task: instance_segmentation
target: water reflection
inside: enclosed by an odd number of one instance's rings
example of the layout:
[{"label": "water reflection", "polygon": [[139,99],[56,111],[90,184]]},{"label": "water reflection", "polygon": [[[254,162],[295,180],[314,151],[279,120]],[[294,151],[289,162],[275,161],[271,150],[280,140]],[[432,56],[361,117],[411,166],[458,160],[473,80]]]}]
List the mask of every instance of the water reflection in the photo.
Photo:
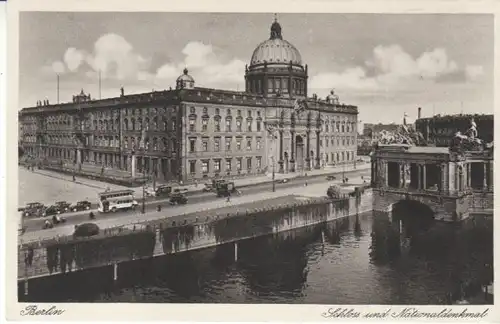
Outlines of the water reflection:
[{"label": "water reflection", "polygon": [[472,295],[477,289],[477,284],[491,279],[493,269],[484,265],[493,263],[492,249],[493,243],[492,220],[478,218],[457,226],[425,221],[423,226],[416,226],[415,220],[409,221],[385,214],[369,213],[283,233],[238,242],[238,261],[235,261],[234,244],[227,244],[213,248],[167,256],[162,258],[120,265],[119,282],[114,288],[104,291],[102,287],[96,287],[93,294],[80,295],[77,290],[68,288],[61,300],[74,300],[100,302],[175,302],[264,303],[374,304],[446,304],[448,295],[458,296],[461,291]]}]

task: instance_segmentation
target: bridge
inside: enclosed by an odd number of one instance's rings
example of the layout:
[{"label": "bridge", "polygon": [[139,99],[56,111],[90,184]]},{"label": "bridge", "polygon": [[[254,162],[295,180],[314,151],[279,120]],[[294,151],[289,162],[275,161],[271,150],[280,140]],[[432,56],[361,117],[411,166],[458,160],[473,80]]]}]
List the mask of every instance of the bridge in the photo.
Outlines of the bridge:
[{"label": "bridge", "polygon": [[455,222],[463,220],[476,213],[493,214],[493,172],[494,166],[492,150],[465,151],[456,151],[446,147],[428,147],[412,146],[404,144],[379,145],[371,157],[372,163],[371,174],[373,193],[373,210],[384,212],[392,212],[395,205],[408,204],[414,205],[418,203],[426,206],[432,211],[434,219],[447,222]]}]

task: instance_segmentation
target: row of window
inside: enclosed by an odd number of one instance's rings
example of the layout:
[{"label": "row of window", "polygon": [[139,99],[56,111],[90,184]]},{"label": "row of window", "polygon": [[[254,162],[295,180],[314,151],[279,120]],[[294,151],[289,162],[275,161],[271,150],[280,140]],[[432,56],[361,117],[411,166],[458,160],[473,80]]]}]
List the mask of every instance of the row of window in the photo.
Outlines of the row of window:
[{"label": "row of window", "polygon": [[[196,132],[197,129],[196,120],[197,119],[191,118],[189,120],[189,132]],[[225,132],[233,132],[232,123],[232,119],[226,118],[225,121]],[[201,129],[202,132],[208,132],[208,128],[209,120],[208,118],[202,118]],[[221,132],[221,119],[214,119],[214,123],[213,132]],[[253,119],[247,119],[246,122],[246,128],[245,128],[248,133],[253,131]],[[237,118],[236,121],[236,132],[242,132],[242,120]],[[256,131],[258,132],[262,131],[262,122],[258,119],[256,122]]]},{"label": "row of window", "polygon": [[[287,94],[289,91],[293,94],[305,95],[305,81],[296,79],[291,80],[291,81],[287,78],[268,78],[268,93],[276,93],[278,92]],[[256,93],[262,93],[263,88],[262,85],[262,81],[259,79],[255,80],[248,80],[246,86],[249,92]]]},{"label": "row of window", "polygon": [[[191,105],[190,110],[189,109],[190,114],[196,114],[196,107],[192,106]],[[214,115],[216,116],[220,116],[220,108],[214,108]],[[208,112],[208,107],[203,107],[202,114],[205,115],[210,115]],[[226,116],[232,116],[232,111],[234,111],[230,108],[229,107],[226,111]],[[247,117],[252,117],[253,115],[253,111],[249,109],[248,111],[247,109]],[[238,109],[236,112],[237,117],[242,117],[242,111]],[[258,110],[256,113],[257,113],[257,117],[261,117],[261,111]]]},{"label": "row of window", "polygon": [[[198,164],[198,160],[189,160],[189,174],[197,174],[197,164],[201,169],[201,173],[206,174],[212,172],[216,173],[225,172],[229,172],[233,170],[233,162],[233,158],[228,158],[226,159],[200,160]],[[234,159],[236,162],[235,166],[237,171],[242,171],[244,166],[248,171],[252,171],[253,161],[253,157],[244,158],[240,157]],[[256,159],[255,166],[257,169],[261,169],[262,165],[262,157],[258,156],[254,158]],[[221,168],[224,161],[224,170]],[[245,166],[243,164],[245,160]]]},{"label": "row of window", "polygon": [[[347,136],[343,137],[336,137],[336,141],[337,147],[340,146],[341,141],[343,146],[355,145],[355,137],[353,136]],[[328,147],[330,142],[332,147],[334,146],[334,137],[329,138],[331,139],[325,138],[324,139],[324,143],[322,138],[321,140],[320,138],[320,146],[323,146],[323,143],[325,144],[325,147]]]},{"label": "row of window", "polygon": [[[213,152],[221,152],[221,137],[213,137]],[[197,138],[189,138],[189,152],[193,153],[197,152]],[[201,152],[209,152],[209,138],[205,137],[201,139]],[[232,148],[233,137],[225,137],[224,146],[226,152],[230,152]],[[245,137],[245,149],[250,152],[252,148],[253,137]],[[241,151],[242,149],[243,137],[236,137],[236,151]],[[255,150],[261,150],[262,146],[262,138],[257,136]]]}]

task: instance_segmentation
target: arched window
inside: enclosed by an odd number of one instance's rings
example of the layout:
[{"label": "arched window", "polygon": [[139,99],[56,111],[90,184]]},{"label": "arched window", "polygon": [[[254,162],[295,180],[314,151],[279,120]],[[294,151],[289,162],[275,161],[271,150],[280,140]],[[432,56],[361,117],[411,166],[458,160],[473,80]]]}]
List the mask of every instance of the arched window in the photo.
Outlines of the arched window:
[{"label": "arched window", "polygon": [[163,151],[168,151],[168,142],[167,138],[163,137],[162,139],[163,147]]},{"label": "arched window", "polygon": [[158,140],[155,136],[153,139],[153,150],[156,151],[158,150]]},{"label": "arched window", "polygon": [[153,125],[152,125],[154,130],[157,130],[159,126],[158,121],[158,117],[154,117],[153,120]]},{"label": "arched window", "polygon": [[128,119],[125,118],[123,122],[123,128],[126,132],[128,129]]},{"label": "arched window", "polygon": [[135,119],[133,118],[131,118],[131,127],[132,131],[135,131],[136,130],[136,126]]},{"label": "arched window", "polygon": [[142,118],[139,117],[137,121],[137,125],[136,129],[138,130],[142,130],[143,126]]},{"label": "arched window", "polygon": [[149,118],[145,118],[145,122],[144,125],[146,129],[147,130],[148,130],[150,126],[150,122]]},{"label": "arched window", "polygon": [[128,137],[124,137],[123,139],[123,143],[124,149],[128,149],[129,144],[128,141]]}]

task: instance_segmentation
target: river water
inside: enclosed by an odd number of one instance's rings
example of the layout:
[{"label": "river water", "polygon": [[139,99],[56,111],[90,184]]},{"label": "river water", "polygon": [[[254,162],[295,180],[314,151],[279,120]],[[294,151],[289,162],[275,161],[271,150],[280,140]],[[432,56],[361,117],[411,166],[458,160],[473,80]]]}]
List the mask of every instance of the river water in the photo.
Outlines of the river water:
[{"label": "river water", "polygon": [[447,293],[458,299],[461,285],[467,295],[477,294],[478,283],[492,279],[493,247],[492,219],[477,217],[458,225],[434,223],[424,229],[407,231],[403,222],[390,220],[387,214],[368,213],[319,225],[239,242],[236,262],[233,244],[126,264],[120,264],[117,283],[113,286],[110,267],[98,274],[77,274],[64,280],[50,279],[51,283],[28,298],[33,301],[87,302],[216,303],[302,303],[325,304],[447,304]]}]

